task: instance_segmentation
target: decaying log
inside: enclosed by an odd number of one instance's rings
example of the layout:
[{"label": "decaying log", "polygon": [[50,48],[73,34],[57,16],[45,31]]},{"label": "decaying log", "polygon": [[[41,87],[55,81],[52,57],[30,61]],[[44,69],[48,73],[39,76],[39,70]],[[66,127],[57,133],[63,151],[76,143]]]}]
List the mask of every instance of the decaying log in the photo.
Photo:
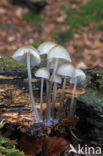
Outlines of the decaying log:
[{"label": "decaying log", "polygon": [[[44,125],[40,124],[35,124],[35,128],[34,125],[35,121],[32,115],[32,104],[31,104],[29,92],[28,87],[28,81],[27,74],[25,73],[19,73],[15,72],[17,73],[1,73],[0,78],[0,120],[2,120],[6,122],[14,125],[18,125],[18,126],[22,132],[25,132],[30,134],[33,135],[37,133],[37,131],[39,131],[38,136],[41,136],[47,134],[48,136],[51,132],[51,127],[45,127]],[[33,91],[36,103],[38,110],[39,112],[40,106],[40,83],[40,79],[35,79],[34,75],[33,77],[32,83],[33,85]],[[68,98],[66,97],[71,97],[72,89],[74,88],[68,88],[70,87],[66,86],[65,93],[65,98],[64,100],[65,104]],[[62,87],[59,84],[58,88],[59,87],[57,95],[56,106],[58,110],[59,105],[61,90]],[[46,105],[46,98],[45,87],[44,90],[44,95],[43,99],[44,99],[43,107],[44,111],[44,115],[45,115]],[[84,93],[85,91],[84,89],[81,91],[78,90],[76,93],[76,97],[77,96]],[[66,117],[65,109],[62,116]]]},{"label": "decaying log", "polygon": [[[75,98],[76,97],[81,96],[77,99],[77,101],[76,115],[78,115],[70,119],[68,119],[69,104],[71,97],[73,87],[71,85],[71,87],[67,85],[65,91],[64,104],[62,113],[60,118],[61,122],[54,126],[48,127],[45,126],[41,124],[34,124],[34,120],[32,116],[32,107],[29,94],[27,73],[25,72],[19,72],[15,70],[15,72],[11,72],[7,73],[7,72],[0,73],[0,121],[2,120],[8,124],[12,126],[16,126],[22,133],[24,133],[38,137],[47,135],[62,136],[68,138],[71,142],[74,140],[78,141],[78,140],[85,144],[89,144],[95,146],[99,146],[103,147],[103,94],[102,96],[103,88],[103,71],[97,68],[94,69],[90,69],[85,71],[86,72],[88,81],[87,82],[86,92],[85,94],[85,89],[77,89]],[[40,98],[40,80],[35,78],[33,74],[33,91],[36,103],[39,112],[40,106],[39,102]],[[58,94],[57,92],[56,108],[58,111],[61,89],[61,85],[59,85]],[[46,89],[44,87],[44,101],[43,105],[44,113],[45,115],[46,105],[46,95],[45,91]],[[74,132],[75,130],[75,134],[71,133],[71,128]],[[76,131],[74,128],[76,125]],[[80,96],[80,94],[84,94],[82,95]],[[73,124],[75,125],[73,128]],[[80,117],[80,122],[79,120]],[[74,120],[75,122],[72,121]],[[72,140],[71,138],[72,135]]]},{"label": "decaying log", "polygon": [[103,148],[103,70],[98,68],[94,68],[96,69],[89,69],[86,71],[88,76],[88,84],[86,88],[86,92],[85,94],[80,96],[77,101],[77,105],[76,114],[79,116],[80,120],[78,126],[78,128],[84,141],[84,144],[89,143],[89,145],[99,147],[99,146]]}]

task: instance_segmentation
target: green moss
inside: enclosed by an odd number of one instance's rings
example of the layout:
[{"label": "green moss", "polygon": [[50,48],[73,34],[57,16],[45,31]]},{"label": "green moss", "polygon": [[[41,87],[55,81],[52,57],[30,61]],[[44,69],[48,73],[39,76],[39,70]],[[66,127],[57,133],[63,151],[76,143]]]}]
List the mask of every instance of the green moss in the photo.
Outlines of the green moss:
[{"label": "green moss", "polygon": [[72,40],[74,37],[74,32],[71,30],[65,29],[67,30],[60,30],[56,32],[53,34],[52,33],[52,38],[62,42],[64,42]]},{"label": "green moss", "polygon": [[68,2],[73,3],[77,2],[75,1],[77,0],[68,0]]},{"label": "green moss", "polygon": [[95,91],[92,92],[93,96],[96,96],[97,92]]},{"label": "green moss", "polygon": [[86,89],[86,93],[82,95],[79,97],[80,101],[82,101],[88,105],[92,107],[92,106],[96,106],[96,107],[93,108],[97,109],[97,106],[97,105],[100,106],[98,105],[103,105],[103,95],[99,92],[97,91],[99,90],[93,90],[95,89],[92,90],[91,88],[87,88],[89,89]]},{"label": "green moss", "polygon": [[[74,29],[77,28],[79,28],[83,26],[87,26],[92,22],[96,22],[97,24],[97,26],[100,25],[100,24],[103,20],[103,1],[101,0],[90,0],[89,2],[82,6],[81,7],[79,10],[75,9],[73,9],[69,10],[64,7],[64,9],[62,6],[61,10],[66,12],[67,14],[67,21],[70,27]],[[100,28],[101,28],[101,27],[97,27]]]},{"label": "green moss", "polygon": [[96,90],[92,92],[92,95],[95,96],[98,100],[98,101],[103,103],[103,96],[101,94],[100,96],[100,92],[99,94],[97,90]]},{"label": "green moss", "polygon": [[3,30],[5,29],[3,24],[0,24],[0,29]]},{"label": "green moss", "polygon": [[10,57],[4,57],[3,55],[0,59],[0,72],[16,72],[14,71],[21,72],[26,72],[27,70],[25,65],[21,64],[20,64],[16,61]]},{"label": "green moss", "polygon": [[99,97],[98,100],[99,102],[103,102],[103,97]]},{"label": "green moss", "polygon": [[30,21],[37,23],[41,23],[43,19],[42,15],[40,14],[28,13],[24,15],[24,20],[29,21],[27,22],[32,22]]},{"label": "green moss", "polygon": [[36,42],[32,44],[34,45],[33,46],[36,48],[39,48],[37,47],[41,44],[37,42]]},{"label": "green moss", "polygon": [[18,149],[17,150],[15,145],[17,144],[15,143],[9,143],[12,141],[8,138],[3,137],[1,131],[5,124],[3,123],[2,125],[0,122],[0,156],[13,156],[11,155],[20,156],[24,156],[24,153]]},{"label": "green moss", "polygon": [[103,30],[103,24],[97,24],[99,25],[95,26],[93,30],[95,31],[93,32],[96,32],[100,30]]},{"label": "green moss", "polygon": [[5,0],[3,0],[2,3],[3,6],[7,6],[8,4],[9,3]]}]

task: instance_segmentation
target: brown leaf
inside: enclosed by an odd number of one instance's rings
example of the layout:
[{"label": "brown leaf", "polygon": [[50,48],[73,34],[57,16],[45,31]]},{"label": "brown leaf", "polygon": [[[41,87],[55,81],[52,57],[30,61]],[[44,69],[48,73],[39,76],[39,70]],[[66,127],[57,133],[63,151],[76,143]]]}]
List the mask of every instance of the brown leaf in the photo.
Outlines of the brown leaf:
[{"label": "brown leaf", "polygon": [[32,155],[36,153],[41,149],[43,141],[42,143],[42,140],[44,139],[40,138],[41,139],[36,139],[32,136],[25,136],[25,135],[21,137],[20,142],[20,146],[21,150],[23,150],[26,155]]},{"label": "brown leaf", "polygon": [[45,137],[43,141],[43,145],[42,148],[44,156],[50,156],[48,155],[56,156],[65,150],[66,150],[69,145],[69,142],[64,139],[65,138],[59,137]]},{"label": "brown leaf", "polygon": [[20,146],[21,150],[23,150],[26,155],[32,155],[37,153],[37,152],[42,150],[43,155],[46,156],[53,155],[51,156],[56,156],[60,153],[67,149],[68,145],[69,147],[69,142],[64,139],[65,138],[59,137],[44,137],[37,139],[36,139],[32,136],[22,136],[20,140]]},{"label": "brown leaf", "polygon": [[53,127],[57,129],[58,129],[59,126],[68,127],[74,129],[77,124],[79,121],[79,117],[77,116],[72,116],[72,117],[64,119]]},{"label": "brown leaf", "polygon": [[18,25],[20,22],[20,20],[15,18],[12,19],[13,24]]}]

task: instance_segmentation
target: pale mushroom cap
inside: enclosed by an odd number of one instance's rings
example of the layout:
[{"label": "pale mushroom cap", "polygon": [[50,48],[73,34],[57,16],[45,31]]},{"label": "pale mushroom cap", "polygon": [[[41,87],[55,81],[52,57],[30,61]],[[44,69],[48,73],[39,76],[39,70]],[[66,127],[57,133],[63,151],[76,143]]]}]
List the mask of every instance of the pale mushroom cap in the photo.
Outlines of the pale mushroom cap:
[{"label": "pale mushroom cap", "polygon": [[49,79],[50,75],[50,73],[48,69],[44,67],[40,68],[36,71],[35,76],[41,78]]},{"label": "pale mushroom cap", "polygon": [[54,59],[59,59],[59,61],[64,60],[69,61],[67,62],[72,62],[68,51],[63,47],[59,45],[57,46],[56,46],[49,51],[48,56],[48,62],[51,62],[56,60]]},{"label": "pale mushroom cap", "polygon": [[80,69],[75,69],[75,76],[73,77],[78,77],[82,79],[82,80],[86,79],[86,74]]},{"label": "pale mushroom cap", "polygon": [[[54,69],[55,65],[55,61],[51,61],[53,62],[49,62],[49,69]],[[58,62],[58,66],[59,65],[63,64],[67,62],[66,60],[62,60]]]},{"label": "pale mushroom cap", "polygon": [[[57,83],[61,84],[62,80],[61,76],[55,74],[53,77],[52,81]],[[50,80],[51,82],[51,79]]]},{"label": "pale mushroom cap", "polygon": [[13,57],[12,55],[13,59],[14,59],[20,63],[25,64],[27,64],[27,53],[30,53],[30,60],[31,66],[34,66],[40,64],[40,57],[38,52],[34,47],[30,46],[25,46],[20,48],[14,53]]},{"label": "pale mushroom cap", "polygon": [[80,83],[82,83],[85,79],[86,81],[86,74],[80,69],[75,68],[75,72],[74,76],[70,81],[70,83],[74,84],[75,82],[75,78],[77,78],[77,82]]},{"label": "pale mushroom cap", "polygon": [[47,41],[42,43],[41,43],[38,48],[38,50],[40,53],[40,55],[48,54],[48,53],[50,50],[51,49],[57,45],[57,44],[51,41]]},{"label": "pale mushroom cap", "polygon": [[73,65],[68,63],[63,63],[65,64],[60,65],[57,70],[57,74],[62,76],[65,77],[63,76],[68,77],[73,77],[75,70],[74,66]]}]

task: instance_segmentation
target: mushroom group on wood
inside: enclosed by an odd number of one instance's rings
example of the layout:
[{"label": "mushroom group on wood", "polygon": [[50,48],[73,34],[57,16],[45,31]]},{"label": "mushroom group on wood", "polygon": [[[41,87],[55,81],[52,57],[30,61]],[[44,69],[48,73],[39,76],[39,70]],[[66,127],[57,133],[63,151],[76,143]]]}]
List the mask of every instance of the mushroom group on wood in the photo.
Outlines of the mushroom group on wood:
[{"label": "mushroom group on wood", "polygon": [[[56,123],[56,119],[58,122],[63,106],[63,101],[66,83],[67,78],[68,78],[70,83],[68,84],[74,84],[74,86],[71,100],[70,107],[70,116],[72,116],[74,112],[75,107],[74,104],[74,97],[77,85],[79,83],[83,82],[86,78],[86,77],[85,73],[81,70],[74,67],[71,63],[72,62],[68,51],[62,46],[57,44],[54,42],[50,41],[46,41],[46,42],[41,43],[37,49],[31,46],[25,46],[17,50],[12,57],[17,61],[20,63],[26,64],[27,65],[29,84],[29,90],[32,103],[33,107],[33,111],[36,123],[42,122],[42,123],[51,126],[49,125],[54,124]],[[35,75],[36,77],[41,78],[40,97],[40,117],[39,115],[36,107],[34,98],[33,96],[32,85],[31,66],[35,66],[40,64],[41,60],[40,55],[42,58],[42,55],[46,55],[47,60],[47,64],[46,67],[39,68],[36,72]],[[56,98],[57,92],[57,88],[58,90],[57,84],[61,84],[62,80],[63,78],[62,93],[61,91],[60,101],[60,105],[58,111],[59,116],[57,120],[55,109]],[[47,100],[46,115],[43,116],[43,105],[42,107],[43,101],[43,93],[44,83],[44,79],[46,79],[46,94]],[[49,99],[51,99],[51,95],[52,95],[52,101]],[[52,86],[53,86],[53,90],[52,90]],[[52,92],[52,94],[51,94],[51,90]],[[52,102],[52,106],[51,103],[51,101]],[[52,107],[52,112],[51,110]]]}]

